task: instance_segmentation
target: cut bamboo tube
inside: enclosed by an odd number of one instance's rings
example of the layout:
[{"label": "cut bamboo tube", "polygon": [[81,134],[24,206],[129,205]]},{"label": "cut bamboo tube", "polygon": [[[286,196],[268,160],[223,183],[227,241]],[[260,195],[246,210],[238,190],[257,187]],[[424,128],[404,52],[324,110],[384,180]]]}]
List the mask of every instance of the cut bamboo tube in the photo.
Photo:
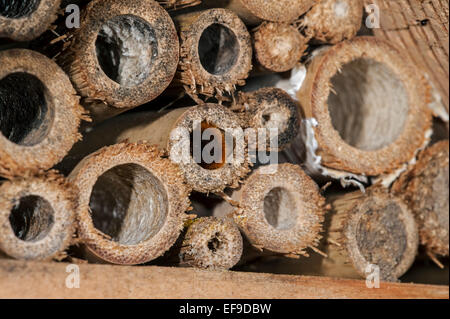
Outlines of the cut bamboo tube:
[{"label": "cut bamboo tube", "polygon": [[65,257],[63,252],[72,242],[75,230],[76,192],[75,188],[60,175],[54,171],[50,171],[43,175],[30,177],[26,179],[19,178],[8,181],[0,182],[0,250],[10,257],[17,259],[28,259],[44,260]]},{"label": "cut bamboo tube", "polygon": [[379,279],[383,281],[395,281],[409,269],[415,258],[418,248],[418,232],[416,223],[413,215],[405,203],[399,198],[395,197],[380,189],[374,188],[368,188],[365,195],[360,191],[344,194],[330,200],[332,209],[327,221],[328,227],[325,238],[328,243],[326,250],[328,257],[323,259],[321,273],[328,276],[347,278],[365,278],[374,271],[375,265],[379,267]]},{"label": "cut bamboo tube", "polygon": [[306,249],[310,248],[315,249],[319,242],[325,208],[324,200],[319,193],[318,186],[303,172],[299,166],[291,164],[276,164],[261,167],[254,171],[238,190],[230,196],[232,205],[226,202],[218,206],[214,212],[214,216],[220,217],[231,216],[254,247],[292,256],[297,255],[308,256]]},{"label": "cut bamboo tube", "polygon": [[63,158],[81,136],[77,131],[81,120],[88,120],[83,110],[67,76],[53,61],[38,53],[23,49],[13,49],[0,52],[0,176],[17,176],[51,168]]},{"label": "cut bamboo tube", "polygon": [[75,30],[68,45],[61,55],[59,59],[78,92],[83,98],[82,102],[90,111],[94,120],[102,120],[153,100],[165,90],[172,80],[176,71],[179,55],[179,45],[175,27],[168,13],[159,4],[152,0],[123,1],[119,0],[95,0],[88,4],[81,22],[81,28]]},{"label": "cut bamboo tube", "polygon": [[[241,106],[244,111],[242,114],[245,120],[247,127],[252,128],[256,130],[261,129],[277,129],[276,139],[277,138],[276,148],[272,147],[270,132],[266,130],[265,150],[280,151],[290,143],[298,134],[301,120],[300,107],[298,103],[287,93],[284,90],[276,88],[265,88],[252,92],[240,93],[237,100],[237,104]],[[259,144],[255,147],[258,149]]]},{"label": "cut bamboo tube", "polygon": [[449,142],[447,140],[439,142],[428,148],[420,154],[417,162],[409,171],[404,173],[394,184],[392,190],[404,199],[415,216],[418,224],[421,244],[425,246],[429,253],[445,256],[449,255],[449,161]]},{"label": "cut bamboo tube", "polygon": [[188,94],[193,95],[201,94],[206,96],[221,95],[234,92],[236,85],[244,85],[252,66],[252,54],[251,37],[244,24],[232,11],[224,9],[212,9],[203,11],[184,14],[176,17],[175,21],[179,29],[181,45],[178,81],[184,86]]},{"label": "cut bamboo tube", "polygon": [[355,37],[361,26],[363,15],[363,0],[319,0],[306,15],[305,15],[300,24],[305,28],[305,32],[317,42],[334,44]]},{"label": "cut bamboo tube", "polygon": [[417,151],[427,143],[431,125],[431,112],[428,106],[430,99],[430,91],[423,75],[419,73],[404,53],[385,41],[372,37],[357,37],[351,40],[342,42],[332,47],[326,47],[316,52],[307,67],[306,77],[297,95],[307,119],[312,119],[312,137],[315,141],[306,141],[310,145],[317,145],[316,154],[321,159],[320,164],[325,167],[341,171],[372,176],[390,172],[411,160]]},{"label": "cut bamboo tube", "polygon": [[175,10],[182,9],[195,6],[201,4],[202,0],[157,0],[163,7],[169,10]]},{"label": "cut bamboo tube", "polygon": [[252,25],[256,25],[260,23],[264,20],[275,22],[292,22],[294,21],[308,10],[314,4],[315,0],[277,0],[273,1],[261,0],[202,0],[208,6],[221,7],[229,9],[238,14],[240,18],[244,20],[246,24]]},{"label": "cut bamboo tube", "polygon": [[[232,206],[233,200],[226,196],[229,195],[217,194],[205,194],[193,192],[190,197],[192,209],[191,213],[200,218],[208,218],[212,217],[218,220],[233,221],[230,215],[234,211]],[[279,257],[285,257],[284,254],[268,251],[261,251],[260,247],[256,248],[244,237],[242,240],[242,256],[235,266],[240,272],[243,266],[252,264],[256,261],[258,261],[264,258],[276,256]],[[297,258],[297,255],[288,257]],[[162,265],[172,265],[167,263]],[[238,226],[234,223],[235,227]],[[233,204],[237,205],[237,202]]]},{"label": "cut bamboo tube", "polygon": [[168,159],[162,158],[162,154],[155,148],[143,143],[120,143],[100,150],[90,155],[81,161],[68,177],[79,189],[77,217],[78,221],[78,234],[82,243],[86,245],[88,252],[105,261],[117,264],[138,264],[147,262],[160,256],[174,244],[189,216],[185,213],[189,207],[189,189],[185,184],[181,173],[177,166]]},{"label": "cut bamboo tube", "polygon": [[[173,161],[177,162],[189,185],[195,190],[201,192],[220,192],[227,187],[235,188],[239,186],[239,181],[247,175],[249,166],[248,159],[245,153],[247,147],[242,128],[244,126],[243,121],[239,116],[223,106],[216,104],[205,104],[199,106],[176,109],[168,112],[154,113],[149,112],[129,114],[112,119],[97,126],[84,136],[83,142],[77,144],[71,152],[66,164],[69,168],[74,167],[72,163],[80,160],[79,155],[84,156],[102,147],[126,140],[132,142],[145,141],[157,145],[162,150],[166,150]],[[208,145],[214,145],[214,154],[222,158],[210,162],[204,161],[205,149],[205,137],[199,146],[194,136],[194,132],[199,133],[199,140],[205,133],[205,129],[212,129],[215,138]],[[234,138],[233,146],[226,140],[227,130],[235,130],[243,132],[240,137],[238,133]]]},{"label": "cut bamboo tube", "polygon": [[52,23],[56,20],[61,0],[10,0],[0,2],[0,38],[4,37],[19,41],[28,41],[37,37],[49,28]]},{"label": "cut bamboo tube", "polygon": [[237,264],[242,256],[243,246],[243,241],[239,229],[231,221],[223,219],[218,219],[214,217],[205,217],[193,221],[188,227],[183,239],[179,256],[181,265],[188,265],[197,268],[215,270],[226,270],[231,268]]},{"label": "cut bamboo tube", "polygon": [[263,22],[252,34],[255,59],[256,61],[262,69],[272,72],[284,72],[292,69],[299,62],[307,47],[308,39],[302,35],[295,26],[284,23]]}]

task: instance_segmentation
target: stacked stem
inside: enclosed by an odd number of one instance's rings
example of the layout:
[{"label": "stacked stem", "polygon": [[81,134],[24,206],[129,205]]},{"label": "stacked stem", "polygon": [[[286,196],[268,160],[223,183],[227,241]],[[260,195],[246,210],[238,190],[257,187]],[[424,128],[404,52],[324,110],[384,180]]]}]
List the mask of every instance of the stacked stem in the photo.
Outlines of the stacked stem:
[{"label": "stacked stem", "polygon": [[232,205],[225,202],[216,208],[214,215],[223,217],[225,216],[232,217],[241,230],[246,236],[254,247],[288,255],[307,256],[306,248],[315,249],[319,242],[325,210],[325,202],[320,194],[317,186],[298,166],[290,164],[281,164],[260,167],[252,173],[239,189],[230,196]]},{"label": "stacked stem", "polygon": [[232,93],[237,85],[244,85],[251,69],[252,55],[251,39],[246,27],[236,14],[229,10],[223,9],[212,9],[180,15],[174,18],[179,29],[181,45],[178,81],[183,85],[187,93],[194,97],[199,94],[209,96],[216,96],[220,97],[226,93]]},{"label": "stacked stem", "polygon": [[332,208],[331,214],[327,218],[327,232],[325,236],[327,243],[326,251],[328,258],[323,259],[321,273],[325,275],[350,278],[364,278],[369,275],[379,275],[379,279],[385,281],[395,281],[405,273],[411,266],[417,253],[418,245],[418,229],[413,215],[406,204],[399,198],[389,194],[384,190],[370,187],[366,194],[355,192],[338,196],[330,200]]},{"label": "stacked stem", "polygon": [[37,37],[50,28],[50,25],[56,20],[61,0],[10,0],[0,2],[0,38],[4,37],[12,39],[16,41],[28,41]]},{"label": "stacked stem", "polygon": [[20,259],[27,259],[48,260],[53,258],[60,259],[64,257],[64,250],[74,242],[76,206],[76,188],[65,180],[66,179],[52,170],[46,174],[25,178],[18,178],[0,183],[0,251],[13,258]]},{"label": "stacked stem", "polygon": [[241,258],[243,247],[242,237],[238,229],[231,221],[224,219],[219,219],[212,217],[198,218],[190,223],[183,238],[182,244],[179,255],[181,265],[188,265],[197,268],[215,270],[224,270],[229,269],[236,265]]},{"label": "stacked stem", "polygon": [[[258,143],[260,138],[258,129],[265,129],[263,137],[265,137],[263,150],[279,151],[283,149],[293,141],[297,136],[301,121],[301,113],[299,104],[282,89],[274,88],[264,88],[253,92],[239,93],[236,103],[241,109],[243,118],[245,119],[246,127],[254,129],[257,135]],[[249,149],[259,149],[259,143],[257,147],[249,146]],[[272,138],[271,134],[271,128],[276,133]],[[253,138],[249,137],[249,144],[252,144],[251,139]],[[271,140],[275,137],[276,141]]]},{"label": "stacked stem", "polygon": [[121,143],[100,150],[83,159],[70,174],[69,179],[80,190],[78,199],[79,207],[77,212],[78,226],[78,235],[89,251],[102,260],[117,264],[138,264],[147,262],[160,256],[174,244],[189,216],[185,213],[189,207],[188,197],[190,190],[185,184],[181,172],[176,165],[165,159],[156,148],[144,143]]},{"label": "stacked stem", "polygon": [[449,204],[449,145],[448,140],[441,141],[428,148],[420,154],[416,164],[408,171],[403,174],[394,184],[392,188],[394,192],[403,198],[409,206],[414,215],[419,226],[420,240],[422,245],[424,245],[429,253],[444,256],[449,256],[449,220],[448,216]]},{"label": "stacked stem", "polygon": [[418,149],[426,145],[431,127],[431,112],[428,106],[430,99],[430,89],[425,79],[403,53],[387,42],[371,37],[357,37],[351,40],[342,42],[334,46],[319,49],[307,66],[306,77],[297,95],[307,119],[312,119],[311,131],[305,143],[311,147],[318,144],[312,151],[321,159],[322,170],[330,169],[369,176],[375,176],[391,172],[414,158]]},{"label": "stacked stem", "polygon": [[23,49],[13,49],[0,52],[0,113],[0,176],[22,176],[48,169],[63,159],[76,141],[82,138],[78,131],[81,120],[89,120],[79,104],[79,100],[68,78],[60,68],[52,61],[46,57],[36,52]]},{"label": "stacked stem", "polygon": [[[236,114],[221,105],[209,103],[187,108],[181,108],[166,112],[156,113],[150,112],[129,114],[112,119],[97,126],[84,136],[84,141],[75,146],[71,153],[75,155],[71,162],[70,154],[66,164],[69,168],[84,156],[106,145],[110,145],[124,141],[135,142],[144,141],[156,145],[178,164],[187,182],[194,190],[202,192],[222,192],[226,187],[237,188],[241,179],[248,173],[249,162],[245,154],[247,146],[242,127],[244,127],[243,120]],[[211,161],[204,161],[208,145],[213,147],[214,155],[220,154],[220,158],[215,158]],[[213,133],[214,140],[206,144],[205,140]],[[236,134],[231,136],[230,130],[236,130]],[[234,138],[227,141],[226,136]]]},{"label": "stacked stem", "polygon": [[165,90],[172,80],[176,71],[179,55],[179,45],[175,27],[169,15],[159,4],[152,0],[141,0],[130,2],[124,2],[120,0],[110,0],[102,1],[96,0],[89,3],[84,13],[80,28],[75,30],[59,60],[69,76],[74,86],[82,98],[82,103],[91,113],[94,120],[102,120],[153,100]]}]

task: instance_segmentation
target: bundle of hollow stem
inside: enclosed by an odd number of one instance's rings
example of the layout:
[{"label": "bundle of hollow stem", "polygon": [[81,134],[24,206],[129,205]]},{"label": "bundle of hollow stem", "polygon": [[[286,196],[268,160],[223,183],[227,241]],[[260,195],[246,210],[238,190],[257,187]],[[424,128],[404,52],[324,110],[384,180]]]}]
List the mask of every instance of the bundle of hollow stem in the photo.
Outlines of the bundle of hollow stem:
[{"label": "bundle of hollow stem", "polygon": [[229,0],[225,1],[173,0],[106,0],[76,1],[82,9],[80,28],[69,28],[64,18],[56,18],[59,0],[0,1],[0,251],[2,258],[69,260],[75,258],[118,264],[165,264],[214,270],[235,269],[271,257],[308,259],[311,255],[322,256],[315,268],[321,275],[363,278],[368,268],[378,267],[382,280],[398,280],[412,266],[420,245],[439,266],[448,255],[448,139],[429,146],[432,134],[432,115],[448,121],[448,116],[430,79],[434,78],[417,67],[401,45],[371,35],[363,23],[363,2],[358,0]]}]

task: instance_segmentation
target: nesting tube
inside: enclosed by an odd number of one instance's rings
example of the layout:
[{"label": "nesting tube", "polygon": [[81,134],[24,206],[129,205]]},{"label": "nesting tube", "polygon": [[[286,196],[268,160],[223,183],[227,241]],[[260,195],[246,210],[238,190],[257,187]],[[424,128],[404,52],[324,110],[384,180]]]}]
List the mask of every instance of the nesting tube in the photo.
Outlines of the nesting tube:
[{"label": "nesting tube", "polygon": [[403,53],[387,42],[373,37],[357,37],[351,40],[342,42],[334,46],[320,49],[314,55],[307,67],[306,76],[297,94],[302,109],[310,124],[305,143],[316,157],[323,169],[331,169],[369,176],[374,176],[391,172],[411,160],[419,149],[427,144],[431,126],[431,112],[428,106],[430,99],[430,91],[424,77]]},{"label": "nesting tube", "polygon": [[252,54],[251,37],[246,27],[236,14],[229,10],[223,9],[211,9],[204,11],[189,13],[177,16],[175,20],[179,29],[181,45],[180,54],[180,62],[178,80],[190,95],[220,96],[234,91],[237,85],[243,86],[252,66]]},{"label": "nesting tube", "polygon": [[88,252],[104,261],[116,264],[138,264],[147,262],[160,256],[174,244],[179,235],[188,216],[185,212],[189,207],[189,188],[185,185],[182,175],[177,166],[161,156],[162,154],[155,148],[143,143],[122,143],[103,148],[82,160],[68,177],[79,189],[77,217],[78,221],[78,234],[80,241],[86,245]]},{"label": "nesting tube", "polygon": [[199,5],[199,3],[200,5],[202,0],[157,0],[163,7],[169,10],[175,10],[182,9]]},{"label": "nesting tube", "polygon": [[313,6],[310,11],[306,13],[301,22],[301,26],[305,28],[305,32],[317,42],[335,44],[344,40],[348,40],[355,37],[361,26],[363,18],[363,1],[359,0],[319,0]]},{"label": "nesting tube", "polygon": [[252,39],[253,43],[255,60],[262,71],[277,72],[285,72],[291,70],[301,59],[307,47],[308,39],[300,33],[298,29],[294,26],[286,23],[263,22],[252,34]]},{"label": "nesting tube", "polygon": [[51,24],[56,20],[61,0],[8,0],[0,2],[0,38],[5,37],[17,41],[28,41],[37,37],[49,28]]},{"label": "nesting tube", "polygon": [[445,256],[449,255],[449,161],[449,142],[446,140],[438,142],[424,151],[420,154],[416,164],[408,171],[403,174],[394,184],[392,189],[398,196],[402,196],[407,203],[414,214],[419,227],[420,241],[430,253]]},{"label": "nesting tube", "polygon": [[217,6],[226,8],[231,10],[238,14],[240,18],[244,20],[246,24],[252,25],[256,25],[260,23],[264,20],[275,22],[293,22],[308,10],[309,10],[316,0],[278,0],[274,1],[258,0],[202,0],[208,6]]},{"label": "nesting tube", "polygon": [[274,164],[257,168],[243,184],[240,189],[231,194],[232,205],[224,202],[215,209],[214,216],[220,217],[231,216],[252,245],[257,248],[292,256],[308,256],[307,248],[315,249],[319,242],[325,210],[325,200],[319,193],[318,187],[310,177],[306,175],[299,166],[291,164]]},{"label": "nesting tube", "polygon": [[173,79],[177,67],[179,56],[179,43],[175,27],[168,13],[156,2],[152,0],[123,1],[119,0],[96,0],[89,3],[84,13],[80,28],[75,30],[70,43],[60,56],[59,61],[68,74],[76,89],[81,96],[83,105],[90,110],[93,119],[99,121],[148,102],[160,95],[167,87]]},{"label": "nesting tube", "polygon": [[411,266],[416,256],[418,248],[418,233],[417,226],[412,213],[407,206],[400,198],[390,195],[384,190],[376,188],[368,188],[366,194],[359,191],[340,195],[330,200],[332,209],[327,221],[327,232],[323,239],[328,242],[326,250],[328,257],[323,259],[321,271],[325,275],[348,278],[365,278],[370,274],[378,274],[381,281],[395,281],[405,273]]},{"label": "nesting tube", "polygon": [[[221,105],[209,103],[192,107],[182,108],[159,113],[155,112],[145,112],[122,115],[100,124],[84,136],[83,140],[74,147],[65,165],[70,168],[82,153],[86,155],[106,145],[110,145],[126,140],[130,142],[146,141],[151,144],[155,144],[162,150],[166,151],[171,160],[178,164],[185,177],[188,184],[195,190],[201,192],[221,192],[227,187],[235,188],[239,186],[239,181],[246,176],[249,170],[249,166],[247,154],[247,143],[244,137],[243,120],[236,114]],[[211,159],[206,158],[206,155],[212,155]]]},{"label": "nesting tube", "polygon": [[[282,89],[270,87],[272,88],[263,88],[253,92],[240,93],[237,100],[238,105],[240,105],[244,111],[242,114],[245,120],[247,127],[257,130],[262,129],[266,129],[263,132],[266,137],[264,143],[255,145],[258,150],[260,145],[265,146],[263,150],[274,151],[279,151],[286,147],[298,134],[301,118],[300,105],[292,97]],[[278,140],[273,144],[272,137]],[[270,130],[274,130],[272,136]]]},{"label": "nesting tube", "polygon": [[0,175],[8,177],[24,175],[28,173],[51,168],[63,158],[81,136],[78,132],[78,128],[82,119],[88,119],[79,103],[79,99],[66,74],[51,60],[36,52],[23,49],[13,49],[0,52]]},{"label": "nesting tube", "polygon": [[12,258],[30,260],[47,260],[62,257],[64,251],[72,242],[75,231],[76,189],[60,175],[54,171],[49,171],[44,175],[40,175],[27,178],[17,178],[10,181],[0,182],[0,251]]},{"label": "nesting tube", "polygon": [[182,245],[179,255],[181,265],[186,265],[197,268],[215,270],[226,270],[231,268],[237,264],[242,256],[243,248],[243,242],[242,237],[238,228],[232,221],[224,219],[218,219],[214,217],[205,217],[194,220],[189,225],[183,238]]}]

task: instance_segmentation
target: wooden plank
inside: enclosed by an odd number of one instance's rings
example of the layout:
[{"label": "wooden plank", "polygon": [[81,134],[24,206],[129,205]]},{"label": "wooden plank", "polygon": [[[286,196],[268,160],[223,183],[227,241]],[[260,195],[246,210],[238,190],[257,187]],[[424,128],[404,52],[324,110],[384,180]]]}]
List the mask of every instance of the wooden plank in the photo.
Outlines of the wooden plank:
[{"label": "wooden plank", "polygon": [[68,264],[62,263],[28,262],[3,259],[0,263],[0,298],[442,298],[449,298],[449,286],[438,286],[392,283],[381,283],[380,288],[367,289],[364,281],[317,277],[235,272],[228,271],[218,272],[206,271],[188,268],[170,268],[151,266],[124,266],[79,264],[80,288],[66,288],[67,268]]},{"label": "wooden plank", "polygon": [[449,0],[364,0],[366,5],[375,4],[380,8],[380,29],[373,29],[375,36],[383,38],[404,48],[416,65],[426,71],[430,79],[440,94],[444,105],[448,112],[449,106],[449,29],[449,22],[448,18],[449,8]]}]

